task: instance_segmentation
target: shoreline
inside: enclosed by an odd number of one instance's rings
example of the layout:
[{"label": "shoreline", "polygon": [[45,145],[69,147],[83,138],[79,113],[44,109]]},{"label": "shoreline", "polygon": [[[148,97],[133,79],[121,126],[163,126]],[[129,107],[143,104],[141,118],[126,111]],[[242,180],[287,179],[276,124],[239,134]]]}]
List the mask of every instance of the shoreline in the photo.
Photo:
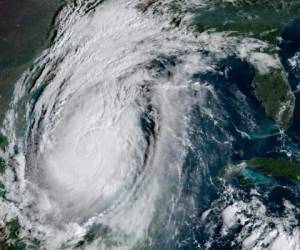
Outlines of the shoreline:
[{"label": "shoreline", "polygon": [[0,0],[0,16],[2,17],[0,23],[0,108],[0,121],[3,122],[4,114],[8,107],[14,88],[14,84],[27,67],[29,67],[36,56],[49,46],[51,35],[51,28],[53,24],[53,19],[62,6],[63,6],[64,0],[55,0],[51,1],[41,0]]}]

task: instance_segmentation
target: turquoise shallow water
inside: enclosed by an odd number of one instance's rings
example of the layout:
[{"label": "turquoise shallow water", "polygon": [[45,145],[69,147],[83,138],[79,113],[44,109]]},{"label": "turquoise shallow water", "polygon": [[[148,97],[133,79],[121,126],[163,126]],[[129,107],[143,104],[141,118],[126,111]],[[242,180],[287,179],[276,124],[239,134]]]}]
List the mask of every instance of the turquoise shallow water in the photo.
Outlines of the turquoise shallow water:
[{"label": "turquoise shallow water", "polygon": [[[299,186],[282,178],[270,178],[248,169],[241,173],[255,182],[242,187],[235,179],[220,179],[218,173],[225,165],[256,157],[283,157],[299,162],[299,99],[297,99],[295,116],[286,127],[279,130],[275,122],[266,115],[262,104],[256,99],[251,84],[258,69],[271,70],[273,66],[283,65],[282,72],[287,75],[294,90],[299,78],[297,74],[300,45],[298,39],[299,24],[297,20],[281,33],[286,24],[298,14],[299,2],[291,1],[286,6],[284,1],[170,1],[148,1],[148,10],[140,14],[136,7],[139,1],[106,0],[108,1],[70,1],[61,12],[58,35],[47,44],[51,21],[60,3],[30,1],[1,2],[7,7],[0,12],[9,22],[0,29],[7,36],[0,49],[0,64],[7,77],[3,88],[9,93],[14,85],[13,77],[29,68],[16,86],[15,102],[7,115],[3,133],[7,135],[9,145],[0,152],[7,164],[6,172],[0,176],[0,226],[6,226],[0,242],[6,250],[9,246],[16,249],[168,249],[221,249],[273,249],[284,244],[284,249],[293,250],[299,247],[299,215],[300,199]],[[20,10],[10,17],[10,9]],[[37,56],[48,45],[49,49]],[[7,94],[6,105],[10,98]]]}]

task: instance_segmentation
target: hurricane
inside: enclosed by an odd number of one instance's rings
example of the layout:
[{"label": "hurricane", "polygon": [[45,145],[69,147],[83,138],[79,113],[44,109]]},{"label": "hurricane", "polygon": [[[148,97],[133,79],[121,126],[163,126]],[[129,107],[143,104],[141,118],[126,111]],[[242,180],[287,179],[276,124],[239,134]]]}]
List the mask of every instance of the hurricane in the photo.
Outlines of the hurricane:
[{"label": "hurricane", "polygon": [[[219,8],[219,3],[242,10],[245,1],[199,1],[77,0],[66,2],[53,19],[51,45],[39,54],[14,85],[14,93],[5,117],[1,131],[8,139],[6,149],[0,152],[8,166],[1,178],[5,192],[0,201],[0,218],[8,225],[18,224],[9,245],[17,244],[17,249],[292,249],[300,249],[299,208],[299,187],[298,182],[299,140],[297,127],[299,63],[298,41],[293,35],[300,20],[290,21],[282,32],[279,45],[274,46],[268,37],[273,29],[260,37],[233,31],[224,24],[221,28],[209,27],[211,18],[210,13]],[[297,2],[278,7],[273,1],[266,1],[283,13],[299,6]],[[245,19],[256,19],[249,14]]]}]

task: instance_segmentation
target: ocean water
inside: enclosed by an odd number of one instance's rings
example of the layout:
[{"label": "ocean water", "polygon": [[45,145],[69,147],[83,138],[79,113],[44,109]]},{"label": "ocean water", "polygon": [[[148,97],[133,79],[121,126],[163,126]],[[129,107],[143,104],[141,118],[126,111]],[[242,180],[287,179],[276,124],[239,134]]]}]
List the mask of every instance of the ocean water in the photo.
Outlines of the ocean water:
[{"label": "ocean water", "polygon": [[[7,137],[9,144],[0,152],[8,167],[0,177],[6,192],[0,201],[0,220],[5,229],[0,241],[4,248],[10,246],[19,249],[289,249],[300,249],[299,206],[299,185],[282,177],[263,176],[253,172],[251,176],[263,181],[243,186],[234,178],[225,179],[220,177],[220,170],[226,165],[255,157],[284,158],[299,162],[299,99],[298,94],[300,34],[300,22],[295,11],[300,8],[297,1],[195,1],[148,1],[122,0],[69,1],[57,12],[50,45],[38,54],[13,85],[14,91],[8,102],[1,133]],[[286,127],[281,128],[266,114],[262,103],[257,100],[251,83],[258,71],[271,73],[279,69],[286,75],[296,100],[294,117]],[[11,235],[8,227],[17,217],[18,233]]]},{"label": "ocean water", "polygon": [[49,44],[49,40],[51,40],[51,25],[55,15],[62,3],[62,1],[58,0],[53,1],[17,0],[12,1],[6,0],[2,0],[0,3],[0,58],[0,91],[1,95],[0,100],[1,122],[3,119],[3,113],[8,108],[8,104],[12,96],[14,84],[20,76],[30,65],[36,56],[37,57]]}]

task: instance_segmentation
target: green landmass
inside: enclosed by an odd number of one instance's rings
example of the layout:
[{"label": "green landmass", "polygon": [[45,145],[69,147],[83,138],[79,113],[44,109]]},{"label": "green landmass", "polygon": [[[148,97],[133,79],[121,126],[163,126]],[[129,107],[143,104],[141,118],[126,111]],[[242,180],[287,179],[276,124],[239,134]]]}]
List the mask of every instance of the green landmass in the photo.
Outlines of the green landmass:
[{"label": "green landmass", "polygon": [[49,1],[43,0],[38,1],[34,0],[14,0],[12,1],[6,0],[0,2],[1,7],[0,14],[2,22],[0,22],[0,86],[0,123],[4,118],[4,113],[8,106],[13,90],[14,84],[25,70],[29,67],[33,60],[39,54],[50,44],[52,35],[53,19],[59,9],[65,1],[63,0],[53,0]]},{"label": "green landmass", "polygon": [[56,0],[48,1],[42,0],[38,1],[34,0],[15,0],[10,4],[3,5],[7,10],[7,12],[14,10],[9,16],[4,14],[6,27],[0,26],[0,30],[1,34],[6,31],[1,40],[0,41],[0,68],[13,67],[21,65],[30,61],[44,48],[49,45],[48,37],[51,31],[51,25],[53,22],[53,17],[63,3],[63,0]]},{"label": "green landmass", "polygon": [[6,168],[6,161],[2,158],[0,156],[0,174],[3,174],[5,172]]},{"label": "green landmass", "polygon": [[196,14],[196,17],[194,21],[196,31],[202,31],[210,29],[214,29],[218,31],[234,31],[275,44],[277,43],[277,38],[282,27],[291,19],[299,15],[300,11],[300,2],[295,0],[286,1],[284,0],[237,0],[233,1],[213,0],[209,2],[208,7],[202,7],[195,11],[192,8],[190,11]]},{"label": "green landmass", "polygon": [[[186,11],[195,14],[192,24],[196,32],[201,32],[210,30],[223,32],[224,31],[235,32],[240,35],[259,39],[266,42],[270,45],[267,49],[268,53],[277,53],[278,38],[281,30],[288,22],[299,15],[300,11],[300,1],[293,0],[289,1],[279,0],[237,0],[233,1],[217,0],[208,1],[208,6],[202,6],[197,9],[189,9]],[[283,74],[283,70],[275,69],[271,69],[270,73],[266,74],[257,73],[253,82],[257,99],[261,102],[265,109],[267,116],[271,117],[276,122],[279,127],[283,127],[287,125],[292,118],[295,104],[295,99],[288,82],[286,78]]]},{"label": "green landmass", "polygon": [[260,158],[253,158],[253,159],[246,161],[247,165],[255,170],[260,172],[266,175],[269,175],[275,177],[284,177],[291,181],[300,181],[300,165],[291,161],[291,160],[280,159]]},{"label": "green landmass", "polygon": [[239,183],[241,186],[245,186],[248,185],[253,184],[253,180],[249,178],[245,177],[239,177]]},{"label": "green landmass", "polygon": [[0,249],[3,250],[16,250],[27,249],[25,244],[22,239],[19,238],[19,232],[21,227],[18,219],[16,218],[14,218],[5,224],[5,230],[1,231],[0,234]]},{"label": "green landmass", "polygon": [[295,98],[289,84],[280,70],[275,69],[267,74],[263,74],[257,73],[254,79],[252,84],[254,88],[255,94],[257,98],[263,105],[267,115],[271,117],[280,127],[286,126],[292,118],[293,116],[295,104]]},{"label": "green landmass", "polygon": [[224,178],[233,177],[237,177],[240,185],[246,185],[251,184],[257,182],[264,182],[266,178],[263,176],[274,177],[283,177],[293,182],[300,182],[300,165],[290,160],[286,159],[259,158],[251,158],[253,159],[243,161],[233,164],[228,165],[221,169],[219,173],[219,177]]},{"label": "green landmass", "polygon": [[0,250],[23,250],[28,249],[35,250],[42,249],[39,247],[40,243],[39,241],[35,239],[31,240],[27,240],[20,235],[21,226],[18,218],[17,217],[12,219],[5,223],[5,227],[3,228],[0,227]]},{"label": "green landmass", "polygon": [[4,184],[1,182],[0,183],[0,198],[4,198],[6,194],[6,192]]},{"label": "green landmass", "polygon": [[7,137],[6,137],[2,134],[0,132],[0,148],[1,150],[5,150],[8,145],[8,141]]}]

